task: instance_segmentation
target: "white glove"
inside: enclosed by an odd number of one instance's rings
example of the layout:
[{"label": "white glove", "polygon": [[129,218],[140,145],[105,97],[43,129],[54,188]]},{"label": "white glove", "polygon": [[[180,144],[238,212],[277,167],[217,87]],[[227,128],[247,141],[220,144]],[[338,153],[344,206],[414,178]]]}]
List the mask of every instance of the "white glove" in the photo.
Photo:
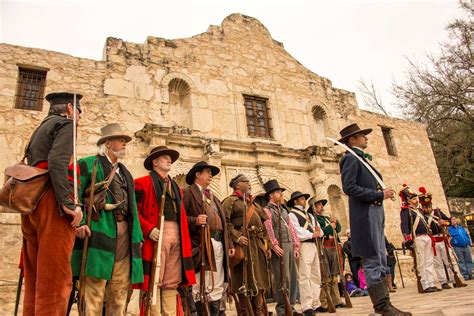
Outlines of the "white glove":
[{"label": "white glove", "polygon": [[152,229],[149,234],[149,238],[154,241],[157,242],[158,242],[159,236],[159,231],[156,227]]}]

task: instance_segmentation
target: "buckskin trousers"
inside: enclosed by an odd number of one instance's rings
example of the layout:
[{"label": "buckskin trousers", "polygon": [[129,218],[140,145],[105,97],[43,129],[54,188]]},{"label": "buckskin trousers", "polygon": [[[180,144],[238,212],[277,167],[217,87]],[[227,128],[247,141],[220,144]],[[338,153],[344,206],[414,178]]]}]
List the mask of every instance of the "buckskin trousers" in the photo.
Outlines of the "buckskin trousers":
[{"label": "buckskin trousers", "polygon": [[32,214],[21,217],[21,226],[24,239],[24,249],[23,253],[25,288],[23,310],[23,315],[28,316],[33,315],[64,316],[67,310],[68,300],[72,287],[72,273],[70,263],[76,232],[74,227],[70,225],[71,218],[65,215],[60,217],[59,209],[53,190],[49,188]]},{"label": "buckskin trousers", "polygon": [[85,279],[85,291],[86,315],[102,315],[102,310],[105,295],[106,309],[106,315],[114,316],[117,315],[124,315],[127,306],[127,296],[130,285],[130,258],[128,255],[125,259],[114,262],[112,276],[111,280],[100,279],[98,278],[86,276]]}]

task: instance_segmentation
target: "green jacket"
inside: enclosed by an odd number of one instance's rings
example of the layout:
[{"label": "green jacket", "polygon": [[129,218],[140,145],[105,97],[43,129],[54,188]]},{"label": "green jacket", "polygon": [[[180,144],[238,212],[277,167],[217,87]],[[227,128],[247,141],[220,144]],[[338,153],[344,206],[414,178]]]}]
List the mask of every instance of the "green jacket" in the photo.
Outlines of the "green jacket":
[{"label": "green jacket", "polygon": [[[328,216],[321,215],[317,215],[317,220],[321,227],[324,234],[324,238],[328,238],[329,236],[334,235],[334,231],[331,225],[330,226],[330,221]],[[336,221],[336,232],[339,234],[341,231],[341,226],[339,222],[340,221]],[[340,242],[340,240],[338,237],[338,242]]]},{"label": "green jacket", "polygon": [[[85,275],[107,280],[111,280],[115,259],[117,227],[115,217],[115,212],[111,211],[100,210],[100,219],[97,221],[91,221],[91,234],[85,271]],[[143,241],[143,236],[141,230],[137,212],[133,178],[130,173],[123,164],[119,163],[119,169],[122,176],[126,178],[129,204],[129,208],[128,224],[130,240],[130,251],[131,269],[130,274],[131,284],[134,284],[143,282],[143,268],[140,245]],[[78,161],[78,165],[80,169],[80,194],[81,200],[85,190],[90,186],[95,158],[99,159],[97,166],[96,183],[103,181],[110,172],[112,167],[106,156],[91,156],[83,158]],[[71,261],[72,271],[74,276],[79,276],[81,267],[83,243],[84,239],[76,238],[76,242],[74,248]],[[86,223],[87,214],[86,210],[87,206],[83,206],[84,216],[82,224]],[[111,198],[107,194],[107,203],[111,203]]]}]

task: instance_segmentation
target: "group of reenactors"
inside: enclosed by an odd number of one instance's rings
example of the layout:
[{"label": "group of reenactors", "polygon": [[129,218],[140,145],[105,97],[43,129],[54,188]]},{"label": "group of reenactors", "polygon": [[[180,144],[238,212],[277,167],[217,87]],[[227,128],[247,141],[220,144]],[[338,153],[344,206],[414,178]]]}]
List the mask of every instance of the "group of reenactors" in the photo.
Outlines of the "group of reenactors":
[{"label": "group of reenactors", "polygon": [[[412,254],[415,259],[415,269],[417,276],[417,284],[419,293],[430,293],[452,288],[449,284],[450,282],[455,287],[462,287],[467,286],[461,280],[462,275],[457,262],[455,254],[452,250],[449,239],[449,233],[447,228],[451,222],[449,217],[442,211],[438,208],[433,208],[432,201],[432,194],[428,192],[424,187],[420,187],[418,194],[411,189],[407,184],[404,184],[399,194],[402,202],[402,206],[400,215],[401,219],[401,228],[404,238],[404,246],[412,250]],[[435,274],[441,286],[441,289],[435,286]]]},{"label": "group of reenactors", "polygon": [[[309,315],[348,305],[342,302],[338,284],[343,273],[343,262],[339,236],[341,226],[336,217],[326,215],[323,209],[328,200],[315,198],[296,190],[286,202],[283,196],[284,189],[274,178],[263,184],[265,194],[256,197],[251,194],[251,182],[245,174],[237,174],[228,182],[233,193],[221,201],[210,190],[213,178],[219,174],[219,168],[202,161],[195,164],[184,177],[188,187],[182,188],[169,175],[173,165],[179,157],[179,152],[165,146],[154,147],[144,160],[144,167],[150,173],[136,180],[121,161],[125,157],[127,144],[132,138],[124,133],[119,123],[111,123],[102,128],[97,144],[97,155],[78,159],[76,170],[71,163],[73,126],[72,115],[78,123],[81,113],[80,96],[67,93],[52,93],[45,98],[51,103],[49,114],[33,134],[28,150],[28,164],[50,170],[51,186],[33,214],[22,217],[22,230],[24,235],[23,264],[25,275],[24,315],[66,315],[74,299],[73,281],[79,280],[78,308],[81,315],[101,315],[105,309],[106,315],[124,315],[130,298],[131,288],[140,289],[140,313],[147,315],[219,315],[227,297],[234,297],[239,315],[269,315],[265,296],[273,290],[277,315],[301,314],[294,309],[298,296],[303,314]],[[369,163],[364,152],[371,129],[361,129],[354,123],[341,131],[340,144],[353,149],[359,157],[347,152],[340,162],[343,188],[349,199],[353,255],[361,257],[369,293],[375,312],[385,315],[412,315],[394,308],[389,299],[383,225],[384,221],[383,200],[394,197],[394,190],[380,186],[362,162]],[[423,290],[429,293],[434,286],[431,278],[434,245],[443,263],[442,244],[435,243],[427,233],[430,229],[435,239],[441,234],[435,227],[446,218],[439,210],[419,217],[410,189],[405,187],[401,194],[411,215],[402,215],[402,228],[407,238],[413,235]],[[73,191],[75,177],[79,188],[77,198]],[[440,278],[444,289],[449,281]],[[409,229],[408,222],[417,224]]]}]

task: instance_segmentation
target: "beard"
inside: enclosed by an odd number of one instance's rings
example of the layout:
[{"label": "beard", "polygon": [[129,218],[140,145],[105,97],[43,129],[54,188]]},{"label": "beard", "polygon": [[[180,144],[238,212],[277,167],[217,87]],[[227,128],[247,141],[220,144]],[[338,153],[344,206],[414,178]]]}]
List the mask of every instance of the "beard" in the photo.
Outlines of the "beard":
[{"label": "beard", "polygon": [[118,151],[112,151],[111,149],[111,151],[117,158],[118,159],[124,159],[126,155],[126,150],[124,149],[122,149]]}]

